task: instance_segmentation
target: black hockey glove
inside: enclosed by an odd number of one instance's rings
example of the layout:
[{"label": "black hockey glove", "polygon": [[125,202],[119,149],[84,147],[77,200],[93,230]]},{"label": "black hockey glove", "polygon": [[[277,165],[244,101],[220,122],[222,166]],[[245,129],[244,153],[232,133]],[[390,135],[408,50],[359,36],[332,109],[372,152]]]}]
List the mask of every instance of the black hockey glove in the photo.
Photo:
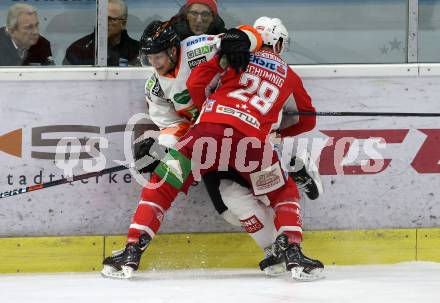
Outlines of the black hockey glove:
[{"label": "black hockey glove", "polygon": [[155,139],[151,137],[139,142],[134,145],[135,163],[136,169],[141,173],[153,172],[160,162],[160,159],[163,159],[168,150],[165,147],[161,146],[157,143]]},{"label": "black hockey glove", "polygon": [[219,54],[220,58],[226,57],[229,66],[235,70],[238,74],[241,71],[245,71],[249,63],[250,59],[250,53],[249,49],[251,45],[251,42],[248,36],[242,31],[236,28],[232,28],[226,32],[222,38],[220,48]]}]

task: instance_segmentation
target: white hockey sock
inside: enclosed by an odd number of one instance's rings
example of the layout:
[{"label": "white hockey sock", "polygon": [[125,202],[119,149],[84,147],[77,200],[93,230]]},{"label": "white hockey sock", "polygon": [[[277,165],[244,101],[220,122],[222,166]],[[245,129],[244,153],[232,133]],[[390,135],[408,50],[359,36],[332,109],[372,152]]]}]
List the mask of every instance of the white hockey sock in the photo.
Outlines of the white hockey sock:
[{"label": "white hockey sock", "polygon": [[252,194],[251,190],[229,180],[222,180],[219,188],[224,202],[231,212],[233,214],[238,218],[242,226],[261,248],[263,249],[271,245],[275,240],[277,233],[274,223],[274,214],[273,210],[262,203]]}]

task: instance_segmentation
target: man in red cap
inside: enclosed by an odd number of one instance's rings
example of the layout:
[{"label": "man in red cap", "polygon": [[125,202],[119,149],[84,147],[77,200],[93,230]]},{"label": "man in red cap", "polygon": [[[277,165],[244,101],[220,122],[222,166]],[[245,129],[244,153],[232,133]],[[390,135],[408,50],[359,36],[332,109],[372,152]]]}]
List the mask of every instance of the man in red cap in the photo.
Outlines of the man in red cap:
[{"label": "man in red cap", "polygon": [[194,4],[201,4],[205,5],[210,9],[214,16],[218,14],[217,1],[215,0],[187,0],[185,4],[189,7]]},{"label": "man in red cap", "polygon": [[182,8],[177,15],[177,21],[173,24],[173,28],[178,34],[180,39],[182,40],[190,36],[205,34],[214,35],[226,32],[224,21],[218,15],[217,0],[187,0],[185,5]]}]

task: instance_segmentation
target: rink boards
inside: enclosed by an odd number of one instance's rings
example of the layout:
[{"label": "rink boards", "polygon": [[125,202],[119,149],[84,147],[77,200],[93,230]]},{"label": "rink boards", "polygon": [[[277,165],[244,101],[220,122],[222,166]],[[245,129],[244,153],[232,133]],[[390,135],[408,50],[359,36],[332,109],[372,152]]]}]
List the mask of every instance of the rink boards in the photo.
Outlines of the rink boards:
[{"label": "rink boards", "polygon": [[[438,251],[440,247],[440,229],[402,229],[400,230],[341,231],[314,231],[306,232],[303,247],[305,254],[321,260],[326,265],[385,264],[411,261],[429,261],[440,262]],[[125,236],[85,236],[81,237],[46,237],[24,238],[0,238],[0,258],[9,261],[0,263],[0,273],[49,272],[78,272],[101,271],[103,257],[124,246],[126,240]],[[263,253],[248,235],[241,233],[204,233],[202,234],[159,234],[150,245],[141,262],[141,270],[187,269],[198,268],[258,268],[258,262],[263,258]]]},{"label": "rink boards", "polygon": [[[328,264],[345,264],[394,262],[436,257],[433,252],[439,248],[438,231],[428,229],[440,226],[439,183],[440,118],[320,117],[315,130],[305,136],[319,165],[326,192],[316,201],[301,200],[306,235],[305,250],[311,249]],[[2,69],[0,76],[0,105],[2,109],[0,124],[0,193],[60,178],[66,173],[54,163],[55,157],[70,154],[63,144],[57,151],[57,144],[63,136],[79,140],[80,158],[72,169],[75,174],[84,173],[85,160],[106,160],[106,168],[117,165],[113,160],[124,160],[124,129],[130,117],[146,110],[143,95],[144,80],[150,72],[145,69],[77,69]],[[14,266],[5,265],[0,271],[44,271],[44,267],[58,271],[87,271],[100,268],[100,261],[109,247],[120,248],[121,238],[111,245],[107,235],[124,235],[139,200],[140,185],[126,172],[0,199],[0,256],[7,256],[17,261]],[[440,112],[440,74],[438,65],[414,65],[382,66],[304,66],[294,68],[304,79],[304,84],[320,111]],[[161,231],[164,235],[156,238],[158,255],[168,253],[158,245],[176,233],[184,233],[214,247],[224,244],[225,238],[208,240],[216,232],[220,238],[225,233],[240,231],[226,223],[215,213],[203,186],[192,187],[187,197],[180,196],[166,216]],[[214,267],[219,257],[193,258],[195,252],[189,248],[188,256],[174,252],[180,260],[191,259],[194,263],[184,266],[194,266],[203,261]],[[91,137],[106,139],[108,147],[102,145],[99,153],[91,156],[85,150]],[[233,257],[221,266],[250,266],[244,253]],[[371,172],[364,169],[371,159],[384,160],[378,170]],[[250,244],[244,250],[251,249],[253,267],[260,258],[258,250]],[[376,245],[372,261],[368,260],[369,248]],[[244,234],[235,243],[250,243]],[[51,257],[55,257],[52,268],[46,263]],[[423,238],[419,231],[431,232]],[[226,244],[223,253],[234,246]],[[347,252],[344,245],[359,254]],[[330,143],[321,147],[316,142]],[[387,230],[384,235],[376,229]]]},{"label": "rink boards", "polygon": [[[75,175],[85,173],[86,164],[97,167],[103,163],[107,168],[119,165],[115,160],[125,160],[127,143],[129,150],[132,133],[123,133],[131,116],[147,111],[143,93],[144,80],[149,73],[149,69],[135,68],[127,70],[99,68],[93,69],[67,69],[4,69],[0,74],[0,105],[2,109],[0,124],[0,193],[9,192],[21,187],[62,178],[70,168]],[[311,150],[319,166],[325,191],[317,201],[301,201],[305,229],[310,230],[347,230],[440,227],[439,181],[440,177],[440,125],[438,117],[331,117],[318,117],[317,127],[294,142]],[[140,186],[127,170],[112,174],[6,198],[0,200],[0,237],[87,235],[125,234],[131,216],[139,200]],[[438,65],[349,66],[308,66],[294,67],[304,78],[304,83],[319,111],[389,112],[440,112],[440,74]],[[214,211],[203,185],[192,187],[188,196],[179,196],[166,217],[161,231],[167,233],[190,232],[234,232],[240,230],[228,224]],[[70,149],[60,140],[66,136],[77,143]],[[145,127],[155,129],[150,121],[143,121]],[[99,144],[100,150],[92,149],[93,144]],[[80,159],[71,159],[77,154]],[[63,161],[55,163],[57,157]]]}]

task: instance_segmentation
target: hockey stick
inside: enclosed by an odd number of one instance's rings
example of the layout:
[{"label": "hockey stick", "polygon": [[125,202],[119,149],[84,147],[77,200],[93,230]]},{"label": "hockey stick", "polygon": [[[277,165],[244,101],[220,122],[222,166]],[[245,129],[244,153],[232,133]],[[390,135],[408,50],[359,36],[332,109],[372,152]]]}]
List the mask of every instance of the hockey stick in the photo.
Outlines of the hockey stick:
[{"label": "hockey stick", "polygon": [[440,113],[415,113],[393,112],[318,112],[301,112],[287,111],[283,114],[292,115],[317,116],[372,116],[395,117],[440,117]]},{"label": "hockey stick", "polygon": [[108,168],[100,171],[87,173],[80,175],[74,176],[69,178],[65,178],[57,180],[31,186],[27,187],[24,187],[0,193],[0,199],[14,196],[25,193],[42,189],[63,184],[69,183],[75,181],[86,179],[93,177],[100,176],[106,174],[128,169],[128,167],[123,165]]}]

